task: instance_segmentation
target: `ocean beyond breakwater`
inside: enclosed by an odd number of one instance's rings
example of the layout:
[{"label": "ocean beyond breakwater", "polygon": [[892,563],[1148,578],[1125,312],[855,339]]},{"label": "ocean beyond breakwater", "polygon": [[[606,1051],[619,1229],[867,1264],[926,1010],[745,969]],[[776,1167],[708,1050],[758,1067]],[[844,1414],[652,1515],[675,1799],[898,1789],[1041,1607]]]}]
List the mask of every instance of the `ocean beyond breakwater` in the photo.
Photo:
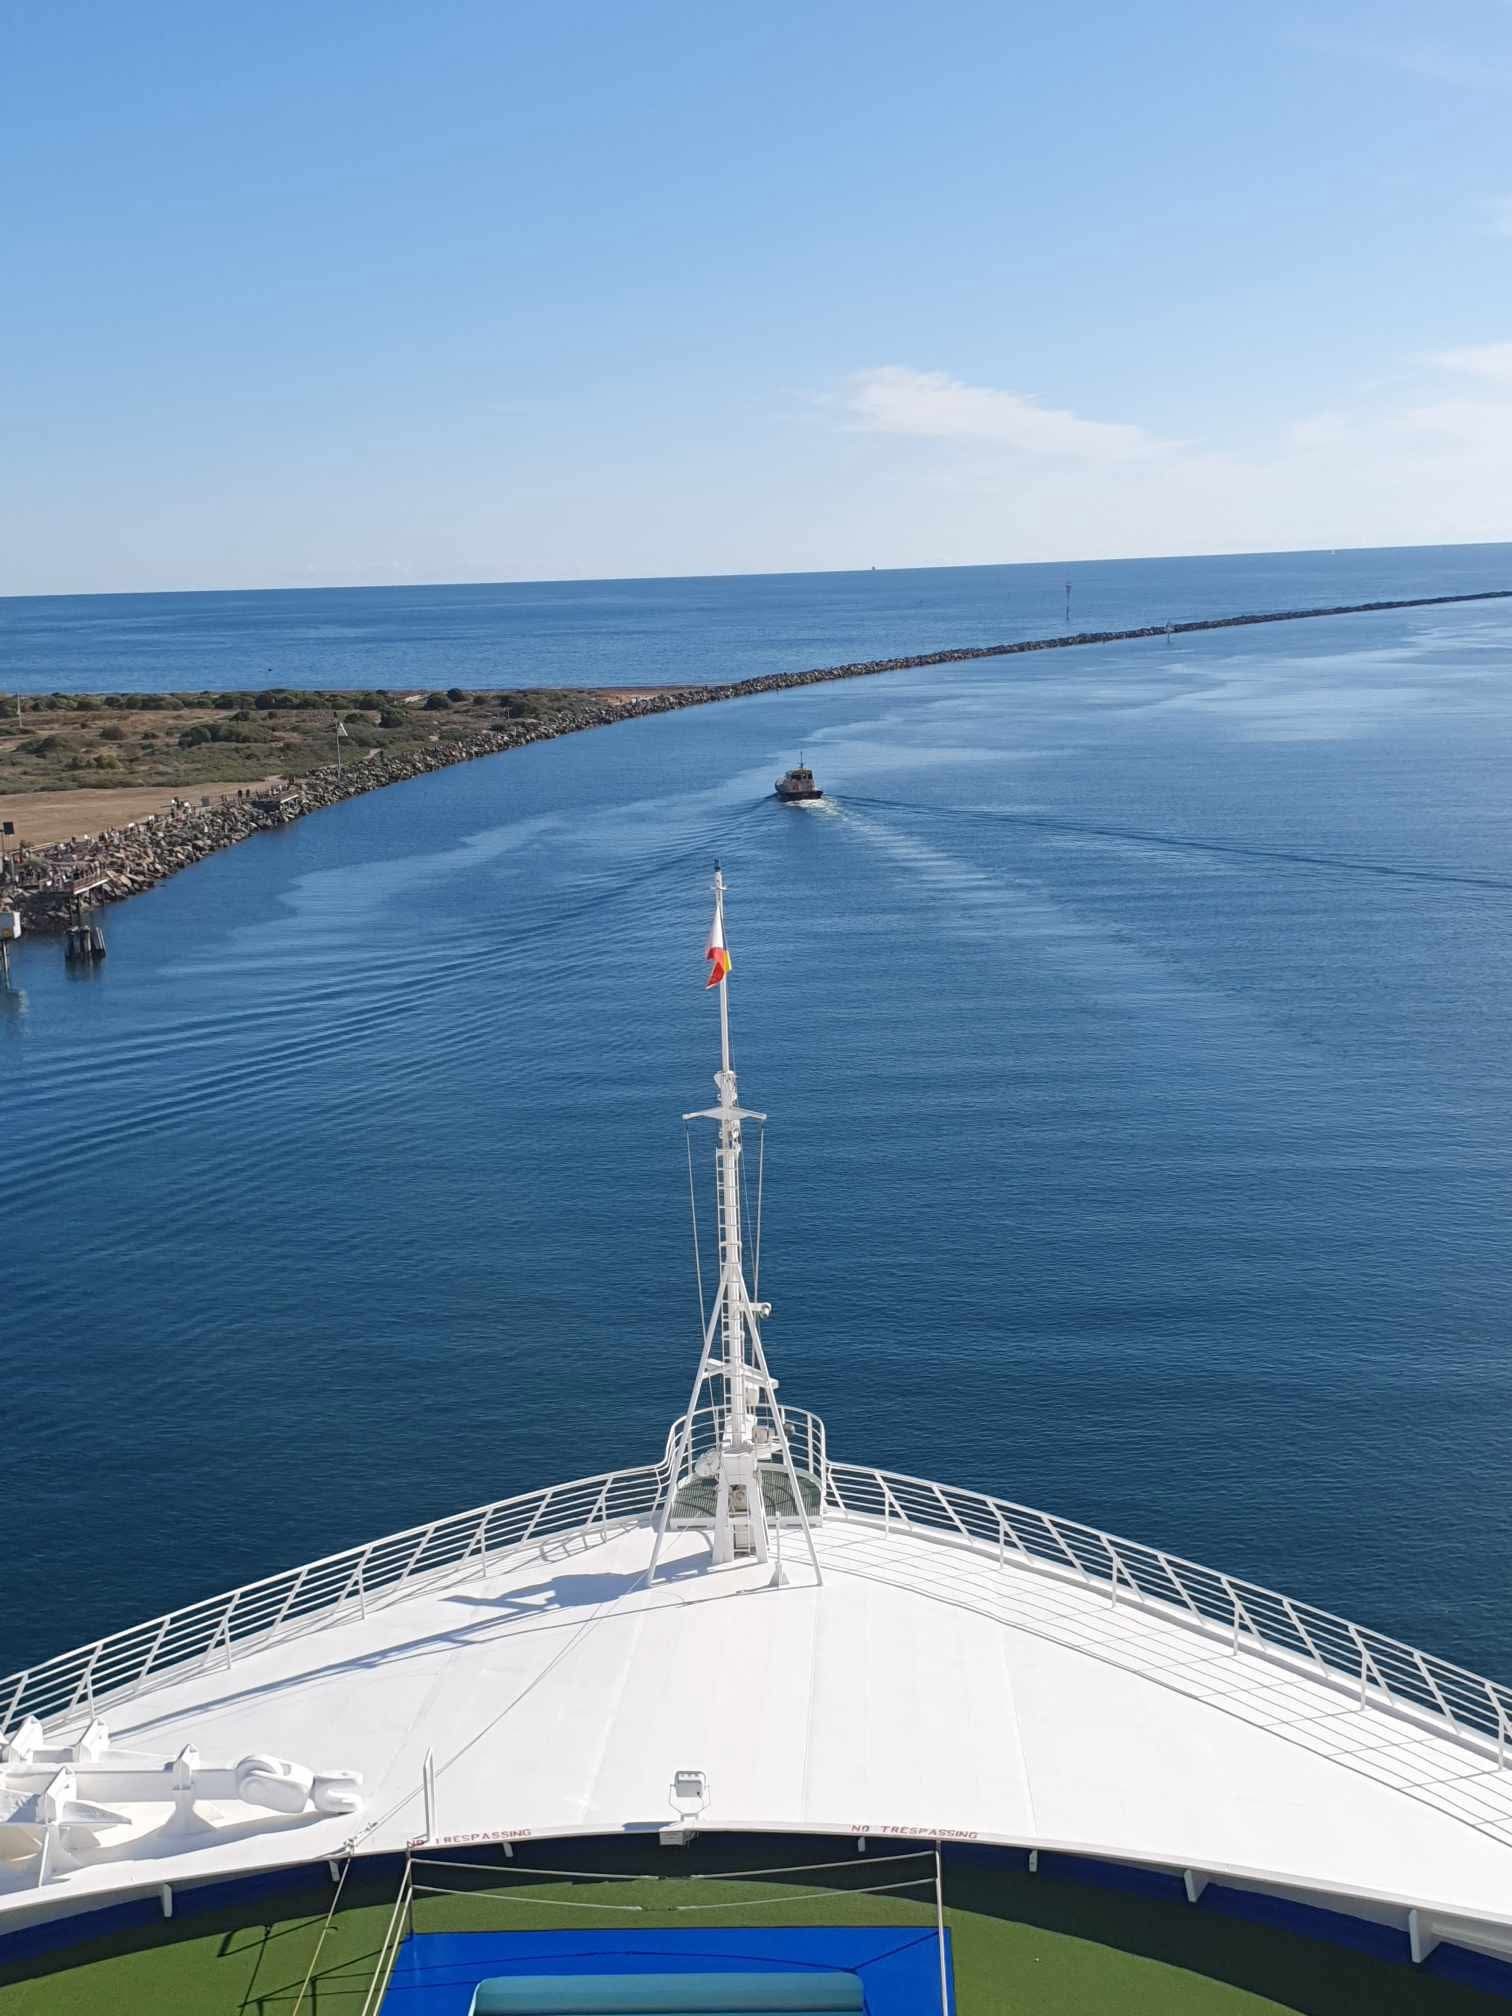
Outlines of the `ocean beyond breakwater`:
[{"label": "ocean beyond breakwater", "polygon": [[1386,599],[1150,623],[1113,630],[1067,630],[1061,634],[758,675],[736,681],[670,688],[643,695],[570,705],[548,723],[476,732],[346,766],[328,765],[305,774],[279,793],[238,793],[197,805],[185,801],[114,830],[15,854],[0,865],[0,904],[19,908],[25,928],[38,933],[65,929],[76,892],[86,887],[92,902],[108,902],[143,893],[167,876],[243,839],[376,789],[486,755],[629,718],[840,680],[1027,654],[1271,624],[1512,598],[1512,589],[1487,589],[1459,593]]}]

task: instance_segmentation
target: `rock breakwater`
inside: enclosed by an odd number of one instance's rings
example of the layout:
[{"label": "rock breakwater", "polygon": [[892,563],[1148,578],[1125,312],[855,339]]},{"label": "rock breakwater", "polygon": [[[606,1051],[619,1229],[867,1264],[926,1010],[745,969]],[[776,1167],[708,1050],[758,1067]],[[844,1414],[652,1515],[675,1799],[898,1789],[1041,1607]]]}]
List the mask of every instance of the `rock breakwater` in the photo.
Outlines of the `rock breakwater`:
[{"label": "rock breakwater", "polygon": [[13,854],[0,867],[0,906],[20,909],[26,930],[46,932],[64,929],[82,890],[92,904],[141,894],[174,873],[258,832],[274,830],[307,813],[451,765],[624,719],[844,679],[1040,652],[1301,620],[1512,598],[1510,589],[1186,620],[1105,631],[1081,631],[1002,644],[971,646],[803,670],[565,705],[546,722],[477,731],[391,754],[375,753],[366,762],[325,766],[291,780],[281,792],[236,792],[208,802],[178,801],[167,810],[95,836]]},{"label": "rock breakwater", "polygon": [[565,707],[545,725],[525,723],[502,731],[479,731],[359,762],[325,766],[294,778],[278,789],[241,790],[198,800],[178,800],[164,811],[100,833],[14,854],[5,861],[0,904],[20,909],[26,931],[62,932],[82,892],[90,903],[111,902],[145,892],[174,873],[256,833],[276,830],[309,812],[333,806],[358,795],[462,762],[591,726],[603,725],[644,710],[654,695],[645,700]]}]

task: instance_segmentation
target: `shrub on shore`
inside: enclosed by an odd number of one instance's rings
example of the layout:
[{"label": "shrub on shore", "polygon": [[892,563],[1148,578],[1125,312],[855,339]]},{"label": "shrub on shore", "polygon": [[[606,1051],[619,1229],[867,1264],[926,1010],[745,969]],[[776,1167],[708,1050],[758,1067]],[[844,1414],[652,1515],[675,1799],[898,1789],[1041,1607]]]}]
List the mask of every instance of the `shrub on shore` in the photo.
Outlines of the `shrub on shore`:
[{"label": "shrub on shore", "polygon": [[[428,767],[435,747],[480,733],[501,733],[513,741],[568,722],[580,706],[596,706],[594,697],[551,692],[450,689],[462,696],[421,690],[408,705],[398,692],[294,691],[270,686],[261,692],[119,694],[113,715],[97,694],[23,695],[23,734],[0,751],[0,789],[19,793],[100,789],[107,785],[167,786],[186,794],[206,786],[240,784],[276,773],[293,779],[336,766],[335,722],[343,722],[349,771],[381,750],[385,761],[422,755]],[[441,723],[436,714],[456,708],[456,719]]]}]

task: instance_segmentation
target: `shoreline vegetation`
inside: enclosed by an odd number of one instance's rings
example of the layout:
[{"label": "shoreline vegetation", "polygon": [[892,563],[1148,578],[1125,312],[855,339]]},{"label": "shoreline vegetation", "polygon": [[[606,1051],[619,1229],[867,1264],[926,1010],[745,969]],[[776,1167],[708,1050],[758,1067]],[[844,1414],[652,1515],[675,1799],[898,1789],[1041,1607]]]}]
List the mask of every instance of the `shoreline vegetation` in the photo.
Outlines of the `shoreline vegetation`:
[{"label": "shoreline vegetation", "polygon": [[[716,683],[649,689],[532,689],[472,692],[308,692],[283,689],[230,693],[22,696],[0,706],[0,817],[16,824],[0,864],[0,909],[18,909],[28,932],[64,931],[80,900],[92,905],[142,893],[171,874],[257,832],[274,830],[307,813],[453,764],[631,718],[844,679],[1032,653],[1300,620],[1512,598],[1512,588],[1185,620],[1109,631],[1080,631],[1004,644],[969,646]],[[71,797],[80,792],[163,803],[130,823],[32,845],[23,815],[67,820]]]}]

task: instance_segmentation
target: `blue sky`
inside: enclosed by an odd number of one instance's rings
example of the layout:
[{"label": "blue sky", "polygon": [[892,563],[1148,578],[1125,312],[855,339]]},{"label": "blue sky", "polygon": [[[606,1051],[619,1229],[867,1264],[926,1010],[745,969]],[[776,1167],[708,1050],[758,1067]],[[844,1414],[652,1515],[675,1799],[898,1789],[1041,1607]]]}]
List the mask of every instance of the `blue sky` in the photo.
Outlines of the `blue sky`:
[{"label": "blue sky", "polygon": [[0,170],[7,190],[0,311],[0,592],[698,573],[1512,538],[1512,3],[1489,0],[1282,12],[1179,4],[1018,8],[974,0],[714,7],[704,4],[355,6],[15,5],[0,84]]}]

